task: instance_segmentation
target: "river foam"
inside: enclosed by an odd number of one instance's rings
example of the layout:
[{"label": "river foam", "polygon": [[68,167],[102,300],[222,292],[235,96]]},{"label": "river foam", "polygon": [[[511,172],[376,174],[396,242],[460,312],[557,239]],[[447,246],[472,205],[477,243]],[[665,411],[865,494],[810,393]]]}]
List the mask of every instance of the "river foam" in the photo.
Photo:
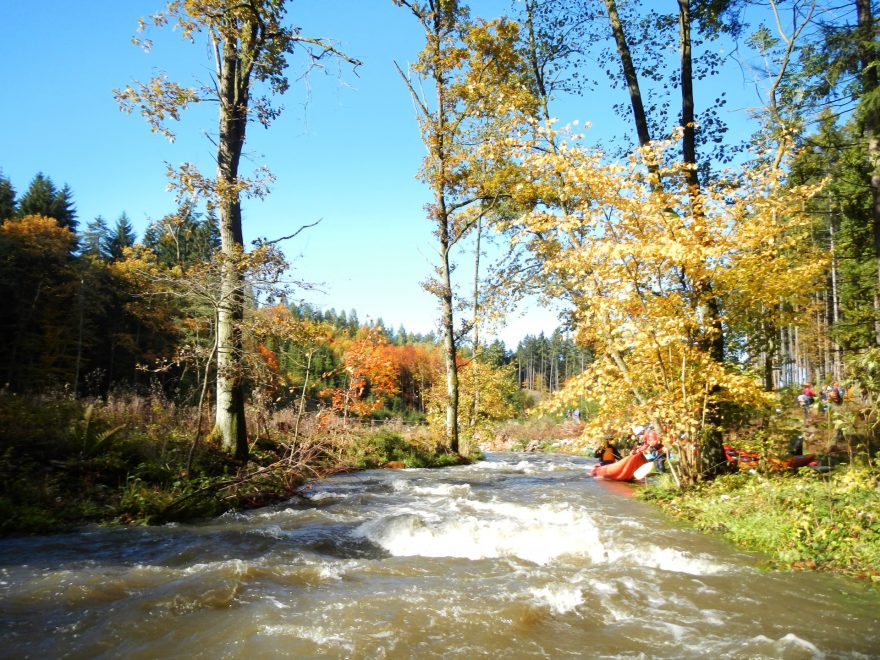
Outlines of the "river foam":
[{"label": "river foam", "polygon": [[354,535],[368,539],[394,556],[459,557],[473,560],[504,557],[515,557],[538,564],[545,564],[563,555],[572,554],[586,555],[596,560],[603,560],[607,553],[599,537],[598,529],[588,513],[569,508],[557,508],[547,505],[528,507],[507,502],[469,500],[462,502],[447,500],[444,507],[432,509],[412,508],[389,513],[364,523],[354,531]]}]

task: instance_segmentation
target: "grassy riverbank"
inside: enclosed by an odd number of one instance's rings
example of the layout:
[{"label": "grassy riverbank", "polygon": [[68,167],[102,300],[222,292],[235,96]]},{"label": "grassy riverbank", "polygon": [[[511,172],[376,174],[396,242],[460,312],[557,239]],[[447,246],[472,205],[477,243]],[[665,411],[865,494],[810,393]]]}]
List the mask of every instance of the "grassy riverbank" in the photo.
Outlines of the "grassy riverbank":
[{"label": "grassy riverbank", "polygon": [[854,576],[880,585],[880,470],[866,465],[839,465],[829,472],[820,473],[808,468],[786,473],[741,472],[724,476],[688,491],[677,491],[663,480],[643,491],[643,498],[656,502],[671,515],[687,520],[702,530],[720,534],[746,548],[766,553],[779,568],[826,570]]},{"label": "grassy riverbank", "polygon": [[62,397],[29,398],[0,393],[0,535],[59,532],[86,524],[149,524],[196,519],[267,504],[291,497],[304,482],[338,472],[377,467],[425,467],[454,464],[465,460],[438,447],[424,428],[406,429],[388,425],[375,429],[329,417],[311,415],[298,419],[252,419],[252,429],[258,430],[247,465],[235,462],[209,437],[197,432],[198,426],[207,427],[211,420],[200,420],[195,410],[178,407],[158,394],[152,397],[122,396],[96,402],[84,402]]}]

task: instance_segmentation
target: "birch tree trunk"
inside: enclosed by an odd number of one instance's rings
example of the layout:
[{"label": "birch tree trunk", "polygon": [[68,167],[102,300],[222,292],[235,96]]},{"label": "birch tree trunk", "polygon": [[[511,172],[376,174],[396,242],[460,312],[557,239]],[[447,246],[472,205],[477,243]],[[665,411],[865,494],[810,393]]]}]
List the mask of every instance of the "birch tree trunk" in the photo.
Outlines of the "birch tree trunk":
[{"label": "birch tree trunk", "polygon": [[451,451],[457,453],[459,449],[459,436],[458,417],[459,395],[458,370],[456,359],[456,345],[454,331],[454,317],[450,254],[451,246],[448,215],[445,210],[445,201],[442,194],[438,194],[436,198],[441,216],[439,220],[441,255],[441,265],[440,269],[442,290],[441,301],[441,321],[444,335],[443,348],[446,373],[446,409],[445,420],[446,442]]},{"label": "birch tree trunk", "polygon": [[478,421],[480,398],[478,371],[476,363],[480,350],[479,320],[480,306],[479,302],[480,284],[480,267],[482,228],[482,217],[477,222],[475,230],[474,286],[473,291],[472,324],[473,348],[473,358],[474,363],[472,404],[470,414],[470,427],[475,428]]},{"label": "birch tree trunk", "polygon": [[244,284],[242,276],[236,265],[243,249],[243,236],[240,198],[237,187],[240,158],[245,139],[249,88],[249,80],[236,43],[228,42],[223,44],[218,73],[220,108],[220,130],[217,151],[217,176],[219,192],[219,218],[221,245],[224,262],[221,274],[221,292],[218,310],[217,341],[217,381],[215,430],[224,449],[243,461],[247,459],[248,449],[244,402],[244,391],[242,322],[244,311]]}]

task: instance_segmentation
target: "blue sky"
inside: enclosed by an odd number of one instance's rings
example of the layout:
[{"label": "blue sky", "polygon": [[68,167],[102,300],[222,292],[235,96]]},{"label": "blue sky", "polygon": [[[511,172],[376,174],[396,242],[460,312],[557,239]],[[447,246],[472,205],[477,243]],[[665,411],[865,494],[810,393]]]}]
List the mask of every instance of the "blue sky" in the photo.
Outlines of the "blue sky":
[{"label": "blue sky", "polygon": [[[425,333],[436,328],[437,304],[418,284],[431,273],[436,245],[423,209],[429,192],[415,177],[424,153],[411,100],[395,69],[394,60],[404,66],[415,58],[422,44],[419,26],[406,10],[394,7],[390,0],[294,0],[289,7],[290,22],[303,26],[303,34],[332,38],[341,49],[364,62],[355,75],[346,67],[313,73],[307,81],[295,81],[282,102],[286,112],[267,130],[251,125],[246,150],[250,165],[267,165],[277,178],[269,198],[248,202],[245,209],[245,239],[280,237],[321,219],[320,225],[284,244],[296,278],[319,284],[321,290],[303,291],[302,297],[321,308],[356,309],[361,320],[382,318],[387,326]],[[156,44],[150,54],[131,44],[138,18],[161,9],[163,0],[8,0],[0,27],[0,87],[5,93],[0,108],[0,168],[21,195],[37,172],[44,172],[59,186],[71,186],[81,228],[100,214],[111,224],[125,211],[141,236],[148,222],[175,210],[174,198],[166,190],[165,163],[193,162],[212,173],[212,145],[205,136],[217,122],[211,107],[189,111],[174,128],[178,137],[173,144],[151,131],[141,117],[119,112],[111,91],[163,69],[179,82],[190,83],[195,75],[207,81],[211,62],[204,43],[189,44],[167,30],[150,32]],[[551,332],[557,325],[554,313],[531,305],[514,314],[499,335],[511,349],[526,333]],[[574,120],[593,122],[590,133],[600,140],[621,127],[611,118],[608,98],[578,99],[567,106],[579,115],[561,117],[563,123]],[[471,13],[489,18],[510,6],[505,0],[473,0]],[[302,71],[303,61],[293,61],[290,72],[294,78]],[[743,97],[755,94],[739,79]],[[742,118],[742,107],[730,109]]]}]

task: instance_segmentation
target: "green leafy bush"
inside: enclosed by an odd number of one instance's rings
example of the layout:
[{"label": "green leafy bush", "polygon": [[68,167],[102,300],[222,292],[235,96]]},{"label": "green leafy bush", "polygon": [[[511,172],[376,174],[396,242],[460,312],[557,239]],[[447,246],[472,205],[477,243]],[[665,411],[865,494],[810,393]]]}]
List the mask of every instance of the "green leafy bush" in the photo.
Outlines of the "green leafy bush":
[{"label": "green leafy bush", "polygon": [[644,496],[657,501],[666,511],[691,521],[700,529],[721,533],[742,546],[765,553],[777,564],[790,567],[821,569],[852,574],[880,583],[880,472],[867,466],[840,466],[827,474],[802,467],[798,472],[767,475],[746,472],[726,475],[687,491],[657,488],[648,488]]},{"label": "green leafy bush", "polygon": [[457,454],[448,452],[440,445],[403,437],[400,433],[383,429],[352,440],[347,451],[347,462],[357,469],[368,469],[381,467],[389,463],[400,463],[410,468],[419,468],[436,467],[461,464],[463,458]]}]

